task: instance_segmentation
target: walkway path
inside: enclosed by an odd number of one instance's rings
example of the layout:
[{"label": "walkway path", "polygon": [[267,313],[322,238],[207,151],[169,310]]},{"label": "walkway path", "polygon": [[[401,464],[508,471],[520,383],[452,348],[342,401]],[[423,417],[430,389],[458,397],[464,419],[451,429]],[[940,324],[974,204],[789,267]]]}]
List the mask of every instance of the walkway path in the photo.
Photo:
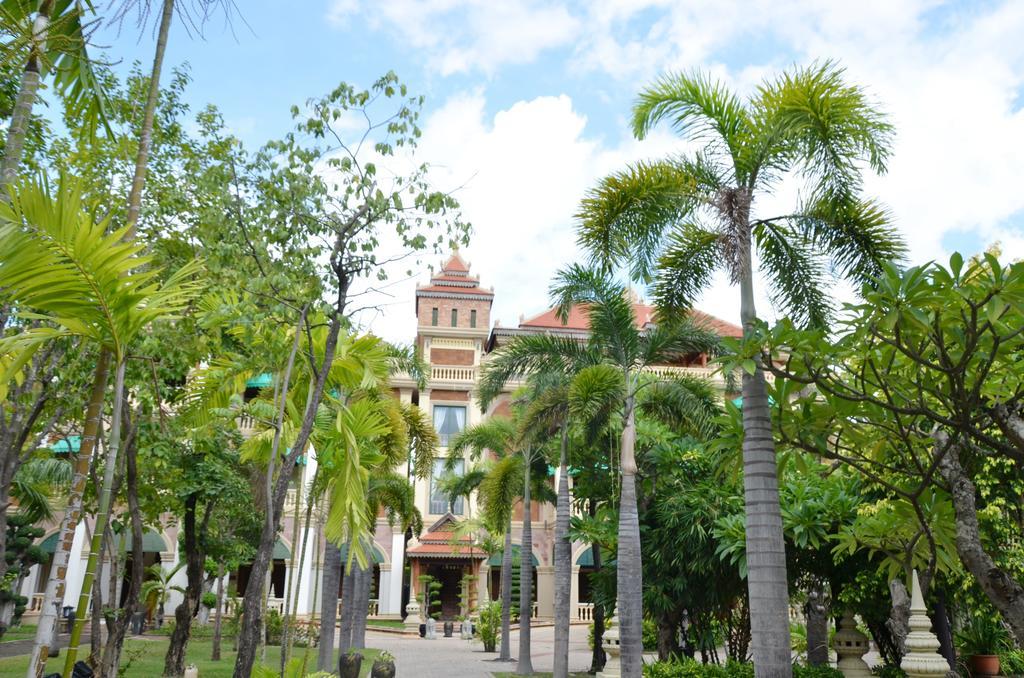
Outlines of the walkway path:
[{"label": "walkway path", "polygon": [[[481,644],[457,638],[441,638],[430,640],[413,637],[367,631],[367,646],[388,651],[395,656],[398,678],[490,678],[494,672],[512,672],[516,666],[515,661],[506,663],[496,661],[497,653],[483,653]],[[533,669],[538,672],[551,672],[553,659],[553,627],[532,629],[531,641]],[[587,639],[588,628],[582,625],[575,625],[571,627],[569,667],[571,671],[585,671],[590,665],[590,652]],[[513,632],[511,638],[512,657],[518,656],[518,632]]]}]

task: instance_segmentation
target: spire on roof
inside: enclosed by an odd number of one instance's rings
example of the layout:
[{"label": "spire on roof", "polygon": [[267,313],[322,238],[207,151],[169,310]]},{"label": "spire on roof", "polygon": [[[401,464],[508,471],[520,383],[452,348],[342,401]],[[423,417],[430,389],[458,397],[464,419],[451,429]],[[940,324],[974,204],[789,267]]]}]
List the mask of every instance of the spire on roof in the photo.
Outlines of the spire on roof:
[{"label": "spire on roof", "polygon": [[468,265],[462,258],[456,245],[452,250],[452,252],[447,261],[442,267],[442,273],[455,274],[468,274],[470,269]]}]

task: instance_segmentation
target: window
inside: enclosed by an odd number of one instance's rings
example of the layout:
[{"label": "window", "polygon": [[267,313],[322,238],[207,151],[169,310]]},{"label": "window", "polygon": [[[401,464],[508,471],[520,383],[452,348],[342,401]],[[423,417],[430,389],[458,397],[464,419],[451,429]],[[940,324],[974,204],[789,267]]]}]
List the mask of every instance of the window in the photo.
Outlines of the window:
[{"label": "window", "polygon": [[457,316],[458,312],[457,309],[452,308],[451,313],[451,326],[453,327],[457,327]]},{"label": "window", "polygon": [[431,325],[436,327],[438,324],[439,312],[439,308],[432,308]]},{"label": "window", "polygon": [[470,328],[476,328],[477,324],[477,310],[470,310]]},{"label": "window", "polygon": [[[445,460],[441,459],[435,459],[431,480],[431,487],[429,513],[437,515],[446,513],[451,509],[452,514],[461,515],[464,510],[464,497],[458,497],[452,502],[449,496],[438,490],[436,481],[445,476],[444,466]],[[458,476],[464,475],[464,461],[460,459],[455,462],[455,467],[451,475]]]},{"label": "window", "polygon": [[440,446],[445,447],[449,446],[449,441],[456,435],[462,431],[465,426],[466,414],[466,408],[462,406],[435,405],[433,409],[433,421],[435,429],[439,436],[439,442]]}]

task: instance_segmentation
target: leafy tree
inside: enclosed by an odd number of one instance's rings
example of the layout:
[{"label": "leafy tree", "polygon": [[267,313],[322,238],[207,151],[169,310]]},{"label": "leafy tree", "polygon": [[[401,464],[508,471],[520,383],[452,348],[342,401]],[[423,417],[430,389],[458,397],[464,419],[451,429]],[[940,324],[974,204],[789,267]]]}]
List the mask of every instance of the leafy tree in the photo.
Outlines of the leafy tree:
[{"label": "leafy tree", "polygon": [[[579,239],[599,265],[608,266],[628,262],[632,276],[645,282],[653,279],[659,305],[668,317],[691,307],[721,267],[740,288],[740,311],[745,333],[752,333],[757,316],[754,301],[755,260],[768,281],[774,304],[800,324],[826,325],[830,309],[823,283],[827,271],[862,282],[878,271],[882,262],[902,257],[903,248],[882,207],[860,196],[862,165],[884,172],[891,140],[892,126],[859,88],[845,83],[842,70],[830,61],[791,71],[761,85],[745,102],[705,75],[668,74],[641,91],[633,112],[633,132],[640,139],[661,122],[668,122],[681,137],[704,145],[698,152],[662,160],[641,162],[602,180],[584,199],[580,211]],[[751,575],[749,581],[755,667],[759,676],[789,676],[790,670],[785,554],[763,364],[746,362],[743,378],[744,451]],[[796,208],[779,215],[757,213],[755,203],[792,174],[807,184]]]}]

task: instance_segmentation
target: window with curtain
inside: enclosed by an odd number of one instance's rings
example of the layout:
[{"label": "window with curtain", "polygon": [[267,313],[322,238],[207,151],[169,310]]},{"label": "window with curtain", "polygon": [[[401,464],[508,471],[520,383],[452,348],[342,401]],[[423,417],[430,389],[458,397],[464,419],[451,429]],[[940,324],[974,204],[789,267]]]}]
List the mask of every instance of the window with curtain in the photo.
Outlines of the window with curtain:
[{"label": "window with curtain", "polygon": [[[431,489],[429,513],[439,515],[448,512],[450,506],[449,497],[438,490],[436,481],[445,476],[443,459],[435,459],[431,480]],[[454,502],[452,509],[453,515],[461,515],[464,510],[464,497],[458,497]],[[452,474],[456,476],[462,476],[464,473],[464,460],[458,460]]]},{"label": "window with curtain", "polygon": [[431,321],[432,326],[437,326],[438,324],[439,308],[432,308]]},{"label": "window with curtain", "polygon": [[435,429],[439,436],[439,445],[443,447],[447,447],[451,439],[465,428],[466,414],[466,408],[462,406],[435,405],[433,409],[433,421]]}]

